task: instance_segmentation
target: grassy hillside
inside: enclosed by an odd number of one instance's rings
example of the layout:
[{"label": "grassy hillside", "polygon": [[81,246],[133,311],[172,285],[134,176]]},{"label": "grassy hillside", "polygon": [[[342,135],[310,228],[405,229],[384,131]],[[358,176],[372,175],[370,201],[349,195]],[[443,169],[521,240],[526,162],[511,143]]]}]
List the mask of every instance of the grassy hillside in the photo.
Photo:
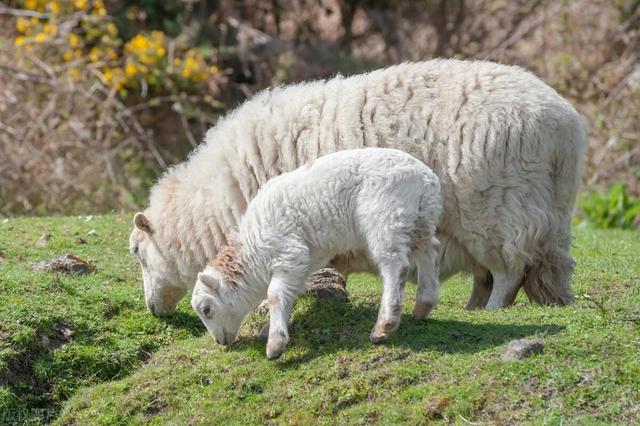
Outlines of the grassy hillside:
[{"label": "grassy hillside", "polygon": [[[380,289],[376,279],[365,274],[349,280],[350,302],[318,302],[306,295],[297,304],[293,316],[291,345],[279,361],[266,361],[263,343],[253,337],[263,318],[256,314],[244,325],[240,341],[226,351],[210,339],[185,300],[173,318],[157,319],[146,313],[138,267],[126,250],[130,216],[107,216],[90,218],[13,219],[0,223],[0,423],[52,420],[61,424],[185,423],[286,424],[332,423],[455,422],[640,423],[640,237],[637,232],[575,229],[574,253],[578,263],[574,284],[578,302],[568,308],[533,307],[520,295],[516,307],[496,312],[466,312],[461,309],[469,292],[469,280],[461,276],[444,284],[441,303],[425,324],[410,319],[414,286],[409,286],[403,323],[389,344],[372,347],[367,338],[375,318]],[[66,253],[73,253],[94,263],[98,272],[83,278],[31,271],[32,263]],[[500,357],[510,339],[535,336],[547,345],[543,354],[520,362],[503,362]],[[35,243],[42,234],[52,234],[44,248]]]}]

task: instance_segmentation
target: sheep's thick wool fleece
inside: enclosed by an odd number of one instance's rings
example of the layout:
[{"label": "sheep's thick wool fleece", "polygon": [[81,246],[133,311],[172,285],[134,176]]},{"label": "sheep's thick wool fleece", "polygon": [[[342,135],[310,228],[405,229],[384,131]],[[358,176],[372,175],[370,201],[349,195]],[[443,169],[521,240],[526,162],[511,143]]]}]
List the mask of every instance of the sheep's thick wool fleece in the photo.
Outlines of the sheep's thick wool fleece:
[{"label": "sheep's thick wool fleece", "polygon": [[459,259],[442,261],[441,269],[444,276],[466,266],[469,261],[490,269],[521,272],[528,266],[540,261],[549,250],[569,248],[569,223],[579,183],[586,138],[583,124],[573,107],[542,81],[521,68],[480,61],[434,60],[426,62],[403,64],[365,74],[274,88],[260,93],[231,113],[207,133],[206,142],[197,149],[187,162],[170,170],[153,189],[148,213],[168,247],[167,255],[174,259],[185,280],[193,284],[197,273],[225,242],[231,231],[235,229],[249,202],[269,179],[330,152],[363,147],[384,147],[400,149],[420,159],[436,173],[442,184],[444,210],[439,230],[458,250],[451,250]]}]

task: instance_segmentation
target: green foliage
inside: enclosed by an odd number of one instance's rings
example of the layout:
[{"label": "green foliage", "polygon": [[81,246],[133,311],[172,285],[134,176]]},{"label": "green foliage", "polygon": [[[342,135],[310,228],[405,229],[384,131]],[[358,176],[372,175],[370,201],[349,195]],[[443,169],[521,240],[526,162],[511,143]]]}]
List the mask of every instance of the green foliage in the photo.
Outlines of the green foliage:
[{"label": "green foliage", "polygon": [[[154,318],[146,311],[138,266],[126,248],[131,215],[87,218],[11,219],[0,224],[0,424],[53,421],[59,424],[367,424],[479,423],[552,424],[638,423],[640,419],[640,369],[638,365],[640,301],[638,252],[640,245],[636,232],[587,228],[576,229],[574,253],[577,263],[573,286],[578,299],[574,305],[563,308],[533,306],[521,294],[514,308],[497,311],[465,311],[461,308],[469,294],[469,277],[455,277],[443,286],[441,302],[427,322],[415,322],[410,317],[416,287],[408,286],[403,322],[389,343],[373,347],[367,338],[376,316],[380,293],[379,281],[368,275],[356,275],[348,281],[350,302],[318,301],[308,295],[301,297],[293,310],[290,346],[279,361],[268,361],[255,334],[265,317],[254,312],[242,327],[239,341],[228,349],[215,345],[185,299],[173,318]],[[32,272],[30,264],[70,251],[96,264],[97,273],[82,277]],[[547,344],[544,353],[521,362],[503,362],[499,356],[511,339],[534,336]],[[52,235],[45,248],[34,245],[43,232]]]},{"label": "green foliage", "polygon": [[601,193],[593,191],[589,191],[582,194],[579,199],[579,207],[584,216],[584,222],[603,229],[618,228],[626,229],[636,227],[640,220],[640,198],[629,196],[625,190],[624,184],[620,183],[615,183],[607,192]]}]

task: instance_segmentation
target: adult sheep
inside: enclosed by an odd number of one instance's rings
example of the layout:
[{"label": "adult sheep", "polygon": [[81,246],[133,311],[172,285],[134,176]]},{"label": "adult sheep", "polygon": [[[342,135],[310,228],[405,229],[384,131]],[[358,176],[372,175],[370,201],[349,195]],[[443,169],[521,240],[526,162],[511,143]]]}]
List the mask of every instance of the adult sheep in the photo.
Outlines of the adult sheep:
[{"label": "adult sheep", "polygon": [[[129,245],[141,263],[147,307],[155,315],[171,315],[182,296],[195,285],[196,277],[236,227],[249,201],[269,179],[333,151],[365,147],[390,147],[408,152],[428,165],[440,178],[443,190],[443,215],[439,228],[441,281],[461,270],[473,272],[473,290],[466,308],[497,308],[511,305],[521,285],[531,299],[539,303],[563,305],[573,300],[569,282],[574,263],[570,255],[570,219],[578,189],[587,140],[583,123],[575,109],[549,86],[522,68],[482,61],[436,60],[402,64],[360,75],[279,87],[261,92],[218,122],[188,161],[170,169],[152,189],[149,208],[136,215]],[[370,267],[357,252],[335,259],[334,266],[346,273]]]}]

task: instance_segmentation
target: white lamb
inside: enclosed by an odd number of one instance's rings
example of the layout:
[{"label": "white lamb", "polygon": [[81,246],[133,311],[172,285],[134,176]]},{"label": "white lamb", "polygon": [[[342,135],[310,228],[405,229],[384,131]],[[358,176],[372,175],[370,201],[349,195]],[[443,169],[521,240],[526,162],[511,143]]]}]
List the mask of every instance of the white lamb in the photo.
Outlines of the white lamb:
[{"label": "white lamb", "polygon": [[372,264],[376,265],[383,283],[383,293],[377,321],[370,336],[373,343],[385,340],[399,325],[402,309],[404,285],[411,262],[415,261],[418,270],[417,299],[413,314],[416,319],[424,319],[437,301],[438,284],[436,227],[442,208],[439,180],[429,168],[409,154],[393,149],[368,148],[334,153],[268,181],[249,205],[240,223],[238,237],[218,253],[217,257],[200,273],[192,295],[192,305],[216,341],[224,345],[232,344],[244,317],[267,297],[270,315],[267,349],[267,358],[280,357],[289,339],[287,324],[294,301],[305,288],[304,282],[311,273],[324,266],[336,255],[354,251],[364,251]]},{"label": "white lamb", "polygon": [[[271,178],[327,154],[341,150],[368,147],[396,148],[413,155],[435,171],[443,186],[443,219],[438,227],[441,281],[462,269],[474,273],[474,286],[467,308],[496,308],[511,305],[520,286],[538,303],[564,305],[572,300],[570,279],[573,263],[570,253],[571,216],[579,184],[586,142],[585,127],[573,107],[544,82],[520,68],[480,61],[436,60],[395,66],[360,75],[275,88],[260,93],[227,116],[207,133],[207,141],[185,163],[168,171],[151,192],[149,209],[137,214],[129,245],[142,266],[146,304],[155,315],[171,315],[181,297],[191,289],[198,273],[231,236],[247,206],[260,187]],[[332,260],[340,272],[369,268],[358,252]]]}]

